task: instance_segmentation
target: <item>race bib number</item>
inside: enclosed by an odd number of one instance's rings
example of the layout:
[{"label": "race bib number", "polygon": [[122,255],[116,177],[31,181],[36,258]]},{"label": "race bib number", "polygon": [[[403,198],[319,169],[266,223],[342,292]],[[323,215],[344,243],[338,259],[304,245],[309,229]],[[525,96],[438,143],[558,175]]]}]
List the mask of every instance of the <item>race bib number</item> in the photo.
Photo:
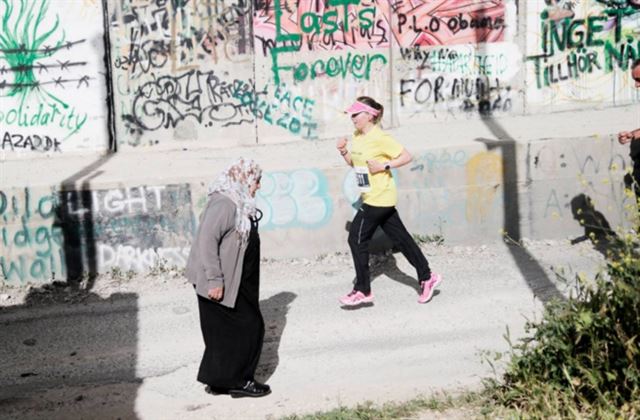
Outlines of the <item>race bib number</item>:
[{"label": "race bib number", "polygon": [[365,193],[371,191],[371,186],[370,184],[368,167],[354,167],[357,185],[360,192]]}]

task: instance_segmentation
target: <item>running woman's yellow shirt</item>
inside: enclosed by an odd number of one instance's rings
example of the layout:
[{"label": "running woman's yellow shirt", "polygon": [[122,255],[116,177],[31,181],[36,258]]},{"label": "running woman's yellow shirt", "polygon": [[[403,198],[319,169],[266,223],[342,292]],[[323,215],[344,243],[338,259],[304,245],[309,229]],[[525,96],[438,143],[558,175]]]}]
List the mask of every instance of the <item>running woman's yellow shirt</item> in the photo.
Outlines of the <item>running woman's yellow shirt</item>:
[{"label": "running woman's yellow shirt", "polygon": [[371,206],[384,207],[389,207],[397,205],[397,189],[391,171],[384,171],[370,175],[367,164],[367,160],[375,160],[384,163],[399,156],[403,150],[403,146],[390,135],[386,133],[376,125],[367,134],[354,134],[353,138],[351,154],[352,161],[355,172],[357,184],[362,196],[363,202]]}]

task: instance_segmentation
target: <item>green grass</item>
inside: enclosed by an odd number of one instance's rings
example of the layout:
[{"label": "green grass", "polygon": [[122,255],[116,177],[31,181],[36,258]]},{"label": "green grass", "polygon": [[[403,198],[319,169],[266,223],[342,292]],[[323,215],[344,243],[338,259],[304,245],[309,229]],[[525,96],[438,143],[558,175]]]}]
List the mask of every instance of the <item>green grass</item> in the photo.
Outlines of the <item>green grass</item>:
[{"label": "green grass", "polygon": [[374,420],[408,419],[418,417],[421,413],[432,412],[437,412],[441,413],[447,410],[463,408],[480,413],[480,407],[476,405],[480,400],[480,395],[473,393],[466,393],[455,397],[445,394],[438,394],[428,397],[417,398],[403,402],[391,402],[381,405],[377,405],[371,402],[366,402],[353,407],[341,406],[330,411],[322,412],[318,412],[311,414],[284,416],[282,420]]}]

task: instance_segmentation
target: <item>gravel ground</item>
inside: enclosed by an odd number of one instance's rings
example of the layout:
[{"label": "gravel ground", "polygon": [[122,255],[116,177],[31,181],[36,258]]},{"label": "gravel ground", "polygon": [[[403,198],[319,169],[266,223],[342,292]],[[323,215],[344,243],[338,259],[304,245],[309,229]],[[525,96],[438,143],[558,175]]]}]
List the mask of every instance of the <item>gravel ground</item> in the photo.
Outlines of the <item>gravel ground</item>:
[{"label": "gravel ground", "polygon": [[[273,386],[273,395],[250,401],[206,394],[194,378],[203,351],[194,294],[178,270],[160,270],[147,276],[112,273],[73,286],[62,282],[39,287],[15,288],[4,286],[0,291],[0,369],[0,410],[6,418],[118,418],[181,419],[275,418],[295,413],[301,414],[369,401],[379,404],[389,401],[403,401],[437,392],[457,392],[479,388],[482,378],[493,374],[481,355],[507,351],[504,335],[507,325],[514,339],[522,335],[525,320],[537,318],[547,299],[569,293],[577,272],[593,276],[603,264],[602,256],[587,241],[573,246],[567,241],[523,241],[523,247],[495,244],[476,246],[421,245],[433,269],[445,277],[431,303],[418,305],[415,272],[401,254],[389,252],[371,255],[375,304],[355,310],[341,309],[336,299],[349,290],[354,276],[350,254],[338,253],[312,259],[264,260],[262,266],[261,304],[267,330],[257,377]],[[464,409],[424,414],[423,418],[463,418],[468,414]]]}]

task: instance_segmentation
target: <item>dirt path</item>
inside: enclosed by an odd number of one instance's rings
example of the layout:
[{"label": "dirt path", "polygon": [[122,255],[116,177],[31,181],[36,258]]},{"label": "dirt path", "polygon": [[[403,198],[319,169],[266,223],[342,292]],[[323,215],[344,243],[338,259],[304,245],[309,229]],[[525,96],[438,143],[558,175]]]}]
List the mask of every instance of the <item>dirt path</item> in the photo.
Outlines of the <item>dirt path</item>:
[{"label": "dirt path", "polygon": [[438,294],[426,305],[417,304],[417,286],[412,269],[399,253],[373,257],[375,305],[355,310],[341,310],[336,299],[350,289],[353,272],[349,255],[326,256],[315,260],[267,261],[263,262],[261,300],[267,331],[258,377],[272,385],[273,395],[254,400],[207,395],[195,380],[202,349],[195,296],[183,279],[166,273],[130,279],[100,278],[88,294],[62,285],[25,292],[6,288],[0,291],[0,371],[0,411],[9,418],[139,418],[150,419],[273,418],[294,413],[300,414],[364,402],[401,401],[438,391],[477,388],[482,377],[491,374],[489,366],[481,362],[483,352],[506,351],[507,344],[503,336],[508,325],[513,337],[521,336],[526,319],[539,315],[542,301],[567,287],[554,276],[552,268],[561,269],[570,280],[578,270],[591,274],[602,264],[601,256],[586,243],[571,246],[565,241],[529,242],[526,249],[514,249],[501,244],[479,247],[423,246],[433,269],[445,275]]}]

